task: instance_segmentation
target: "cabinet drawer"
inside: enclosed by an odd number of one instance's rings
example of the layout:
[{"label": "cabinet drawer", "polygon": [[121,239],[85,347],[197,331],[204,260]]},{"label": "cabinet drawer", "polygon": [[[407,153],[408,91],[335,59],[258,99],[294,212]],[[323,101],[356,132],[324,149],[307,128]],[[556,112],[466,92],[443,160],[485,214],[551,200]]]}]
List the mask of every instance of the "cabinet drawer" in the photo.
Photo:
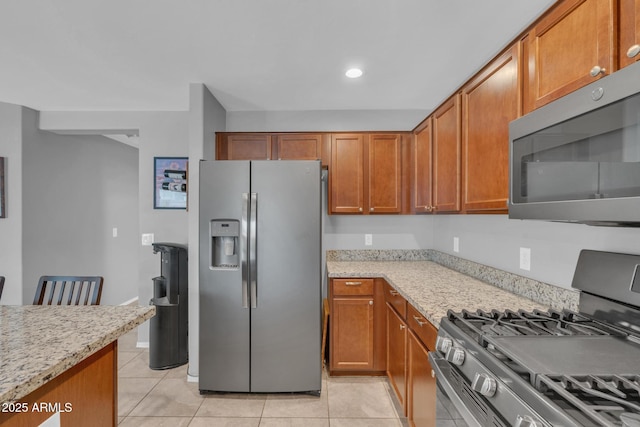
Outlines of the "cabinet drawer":
[{"label": "cabinet drawer", "polygon": [[332,279],[332,289],[333,295],[373,295],[373,279],[361,278],[351,278],[347,279]]},{"label": "cabinet drawer", "polygon": [[407,323],[409,327],[418,337],[427,348],[431,351],[435,351],[435,344],[437,333],[437,329],[421,314],[412,306],[408,304],[408,310]]},{"label": "cabinet drawer", "polygon": [[403,320],[406,320],[407,310],[407,303],[405,299],[401,296],[399,292],[395,290],[392,286],[387,283],[385,283],[384,289],[385,301],[393,307]]}]

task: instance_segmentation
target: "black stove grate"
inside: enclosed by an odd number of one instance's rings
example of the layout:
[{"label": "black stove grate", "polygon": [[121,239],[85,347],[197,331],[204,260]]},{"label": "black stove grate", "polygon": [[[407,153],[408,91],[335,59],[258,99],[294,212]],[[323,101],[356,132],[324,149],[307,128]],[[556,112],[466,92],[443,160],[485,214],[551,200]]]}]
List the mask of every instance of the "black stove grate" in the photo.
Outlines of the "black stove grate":
[{"label": "black stove grate", "polygon": [[[553,376],[540,375],[537,380],[539,384],[537,388],[546,395],[557,401],[556,394],[573,407],[569,410],[575,418],[585,417],[599,425],[620,425],[620,418],[623,413],[631,413],[640,414],[640,375],[622,375],[600,376],[589,375],[579,376],[569,376],[565,375]],[[587,424],[584,420],[583,424]]]}]

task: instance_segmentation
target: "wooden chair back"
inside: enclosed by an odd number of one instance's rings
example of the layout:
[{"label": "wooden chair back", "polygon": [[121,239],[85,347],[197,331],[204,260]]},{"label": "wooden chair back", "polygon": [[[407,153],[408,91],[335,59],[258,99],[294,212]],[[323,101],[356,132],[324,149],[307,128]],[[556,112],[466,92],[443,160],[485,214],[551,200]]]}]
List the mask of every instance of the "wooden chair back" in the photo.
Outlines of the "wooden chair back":
[{"label": "wooden chair back", "polygon": [[36,291],[33,303],[35,305],[99,305],[101,296],[103,281],[103,277],[99,276],[42,276],[39,281]]}]

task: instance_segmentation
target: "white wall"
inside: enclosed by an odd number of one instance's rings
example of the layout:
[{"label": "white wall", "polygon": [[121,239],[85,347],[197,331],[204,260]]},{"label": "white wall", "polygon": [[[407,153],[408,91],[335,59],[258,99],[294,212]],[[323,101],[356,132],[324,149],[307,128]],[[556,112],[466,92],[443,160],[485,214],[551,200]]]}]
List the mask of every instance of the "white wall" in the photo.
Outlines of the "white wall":
[{"label": "white wall", "polygon": [[[433,217],[422,215],[324,215],[324,250],[345,249],[426,249],[431,248],[433,240]],[[366,247],[364,238],[365,234],[372,234],[373,245]]]},{"label": "white wall", "polygon": [[[38,129],[37,112],[25,108],[23,140],[23,227],[22,240],[24,256],[23,261],[23,294],[25,303],[31,303],[39,277],[43,275],[99,275],[105,277],[101,303],[107,305],[116,305],[137,297],[138,291],[129,278],[137,276],[138,243],[138,150],[102,136],[84,135],[58,135]],[[113,228],[117,228],[117,237],[113,237]]]},{"label": "white wall", "polygon": [[[541,221],[519,220],[509,220],[506,215],[446,215],[434,217],[433,233],[434,237],[432,248],[444,252],[537,280],[570,289],[573,275],[580,250],[587,249],[640,254],[640,229],[632,228],[614,228]],[[520,247],[531,248],[531,270],[527,271],[519,269],[519,257]],[[459,237],[460,253],[453,253],[453,236]]]},{"label": "white wall", "polygon": [[410,131],[422,121],[431,112],[423,110],[355,110],[333,111],[311,110],[309,111],[235,111],[227,112],[226,130],[230,132],[241,132],[330,131]]},{"label": "white wall", "polygon": [[189,189],[191,196],[189,202],[189,302],[189,361],[188,374],[192,377],[197,377],[199,373],[199,237],[199,200],[198,195],[200,190],[199,183],[199,160],[203,159],[210,160],[214,159],[215,147],[215,131],[225,131],[226,112],[222,106],[203,84],[190,84],[189,136],[190,180]]},{"label": "white wall", "polygon": [[0,275],[5,276],[6,280],[0,303],[5,304],[18,305],[22,304],[22,262],[23,256],[22,243],[22,116],[23,108],[19,106],[0,102],[0,157],[6,157],[5,164],[5,174],[7,213],[7,218],[0,218]]}]

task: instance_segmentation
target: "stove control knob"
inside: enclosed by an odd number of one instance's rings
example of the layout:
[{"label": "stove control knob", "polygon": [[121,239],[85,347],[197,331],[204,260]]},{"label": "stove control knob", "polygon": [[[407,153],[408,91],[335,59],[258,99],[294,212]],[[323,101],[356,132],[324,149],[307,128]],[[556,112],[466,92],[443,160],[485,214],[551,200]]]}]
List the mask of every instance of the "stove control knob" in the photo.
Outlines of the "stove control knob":
[{"label": "stove control knob", "polygon": [[447,351],[446,356],[446,360],[455,365],[462,365],[463,363],[465,358],[465,354],[464,350],[456,348],[451,348]]},{"label": "stove control knob", "polygon": [[497,387],[497,383],[495,379],[492,378],[485,374],[476,373],[473,380],[472,385],[472,389],[477,392],[486,397],[491,397],[495,395]]},{"label": "stove control knob", "polygon": [[529,416],[524,416],[518,415],[516,419],[516,421],[514,425],[516,427],[540,427],[540,424],[534,420],[534,419]]},{"label": "stove control knob", "polygon": [[452,346],[453,342],[450,338],[446,338],[439,336],[436,341],[436,349],[441,352],[441,353],[446,354]]}]

